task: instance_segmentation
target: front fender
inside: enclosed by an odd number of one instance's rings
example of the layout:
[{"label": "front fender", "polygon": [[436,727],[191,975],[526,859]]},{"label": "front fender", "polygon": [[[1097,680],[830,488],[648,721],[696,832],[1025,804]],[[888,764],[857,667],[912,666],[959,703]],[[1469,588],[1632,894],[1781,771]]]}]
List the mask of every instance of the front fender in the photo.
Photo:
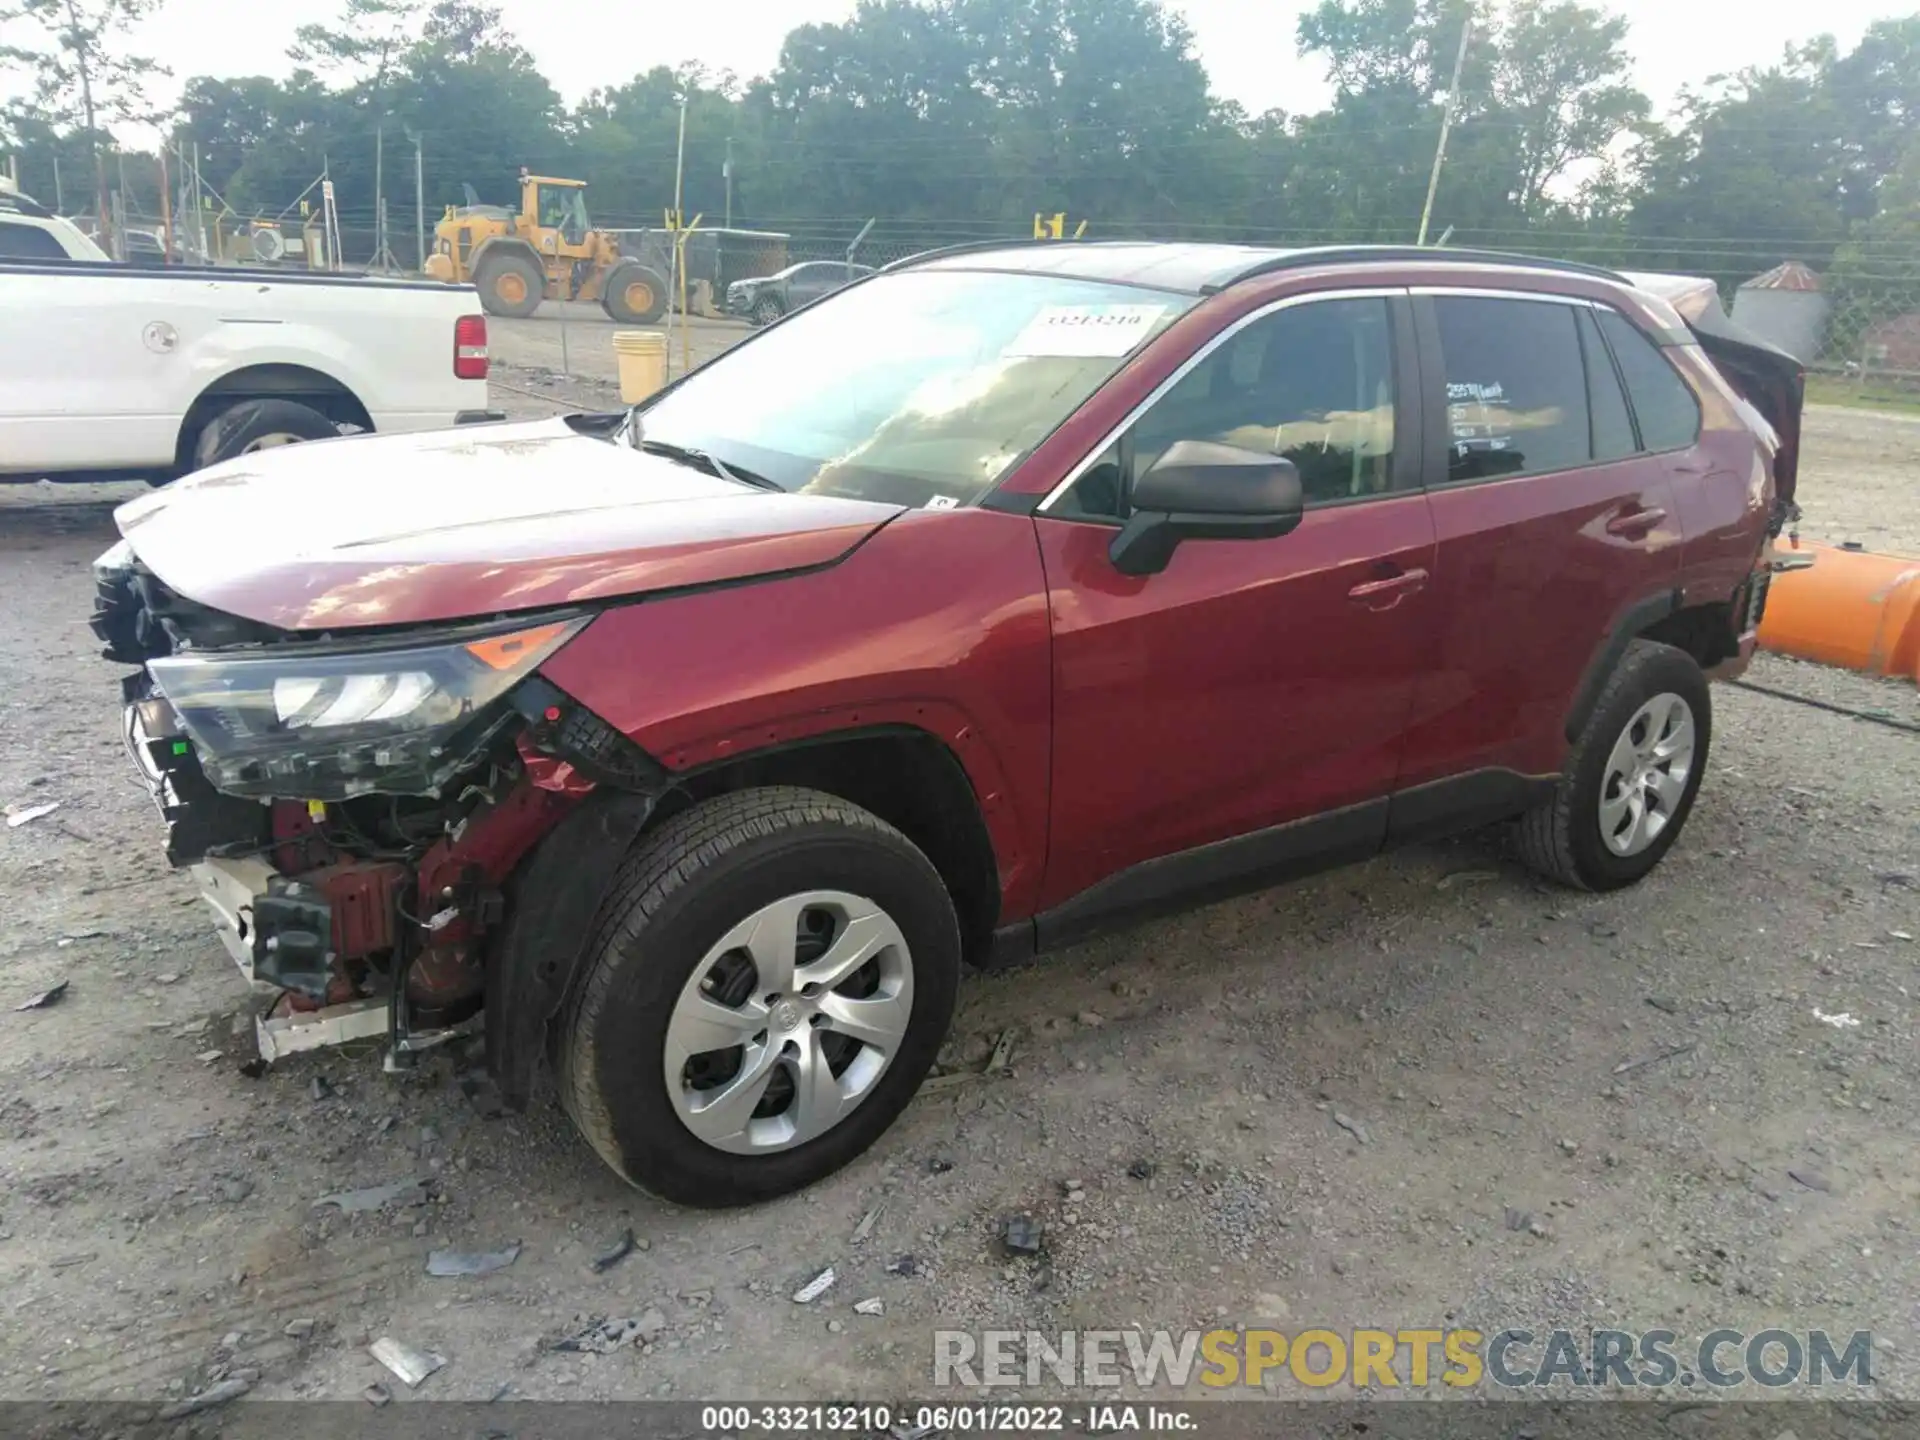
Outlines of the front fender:
[{"label": "front fender", "polygon": [[1046,591],[1030,517],[983,510],[908,511],[839,561],[806,573],[651,598],[605,612],[543,668],[547,677],[677,773],[842,731],[899,725],[933,734],[957,756],[978,798],[1000,877],[1002,918],[1031,914],[1045,860],[1050,774],[1051,656]]},{"label": "front fender", "polygon": [[197,400],[243,371],[266,366],[290,366],[317,373],[346,389],[366,408],[367,396],[380,397],[363,362],[355,358],[340,338],[298,320],[271,326],[271,338],[262,344],[262,332],[270,327],[226,321],[205,335],[190,358]]}]

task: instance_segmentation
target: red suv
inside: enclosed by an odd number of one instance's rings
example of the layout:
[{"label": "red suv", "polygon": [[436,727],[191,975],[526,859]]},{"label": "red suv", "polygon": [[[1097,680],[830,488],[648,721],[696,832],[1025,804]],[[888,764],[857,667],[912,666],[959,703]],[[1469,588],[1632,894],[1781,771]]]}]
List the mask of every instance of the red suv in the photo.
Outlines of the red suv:
[{"label": "red suv", "polygon": [[1420,250],[1269,251],[1222,245],[1045,243],[962,248],[896,265],[770,327],[631,413],[305,445],[231,460],[121,508],[122,542],[100,560],[97,633],[124,663],[128,737],[167,823],[171,860],[194,870],[235,959],[276,997],[258,1023],[265,1056],[378,1033],[397,1064],[437,1040],[483,1028],[489,1067],[509,1102],[523,1104],[542,1061],[587,1140],[629,1181],[695,1206],[759,1200],[819,1179],[869,1146],[912,1098],[943,1040],[963,963],[1005,963],[1123,921],[1489,822],[1515,821],[1526,859],[1565,883],[1604,890],[1641,878],[1676,840],[1701,782],[1711,730],[1707,676],[1751,655],[1775,533],[1791,508],[1802,377],[1793,360],[1732,328],[1705,284],[1494,255]]}]

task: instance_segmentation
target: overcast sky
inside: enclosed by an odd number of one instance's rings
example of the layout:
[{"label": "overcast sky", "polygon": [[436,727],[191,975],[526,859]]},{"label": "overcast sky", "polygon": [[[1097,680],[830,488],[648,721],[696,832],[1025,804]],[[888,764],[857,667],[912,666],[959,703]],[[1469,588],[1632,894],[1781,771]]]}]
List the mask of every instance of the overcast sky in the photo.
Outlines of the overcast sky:
[{"label": "overcast sky", "polygon": [[[598,86],[620,83],[652,65],[691,59],[750,78],[774,66],[785,33],[800,22],[844,20],[853,10],[852,0],[696,0],[690,3],[499,0],[505,21],[570,104]],[[1827,30],[1849,47],[1872,19],[1911,12],[1920,0],[1826,0],[1814,5],[1737,5],[1731,0],[1613,0],[1611,8],[1627,16],[1639,83],[1663,109],[1684,83],[1750,64],[1772,62],[1786,45]],[[1294,56],[1294,22],[1313,0],[1178,0],[1175,7],[1186,14],[1216,92],[1256,113],[1276,106],[1292,111],[1317,108],[1328,94],[1316,68]],[[192,75],[284,75],[290,67],[284,52],[298,23],[326,15],[330,0],[168,0],[143,37],[146,49],[182,79]]]}]

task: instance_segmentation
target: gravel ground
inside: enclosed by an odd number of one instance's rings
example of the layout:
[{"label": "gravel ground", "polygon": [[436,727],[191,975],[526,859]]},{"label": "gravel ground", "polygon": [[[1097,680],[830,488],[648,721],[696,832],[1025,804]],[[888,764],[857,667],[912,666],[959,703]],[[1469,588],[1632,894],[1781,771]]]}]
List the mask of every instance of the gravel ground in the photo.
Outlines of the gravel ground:
[{"label": "gravel ground", "polygon": [[[473,1056],[440,1051],[409,1076],[386,1076],[371,1052],[300,1057],[249,1079],[244,987],[159,847],[160,828],[120,749],[114,681],[86,629],[90,559],[110,541],[109,493],[16,487],[0,508],[0,803],[61,805],[0,843],[0,1398],[179,1396],[239,1373],[264,1397],[352,1397],[385,1376],[365,1346],[386,1334],[450,1359],[412,1398],[925,1396],[935,1324],[951,1327],[1472,1326],[1873,1329],[1882,1396],[1920,1393],[1916,1002],[1920,924],[1920,736],[1883,724],[1722,687],[1709,776],[1683,843],[1645,884],[1605,898],[1545,886],[1512,863],[1499,834],[1422,849],[1130,931],[964,987],[948,1065],[976,1067],[1000,1035],[1014,1042],[1005,1072],[927,1093],[866,1157],[810,1192],[746,1212],[679,1212],[621,1187],[541,1094],[527,1115],[489,1118],[458,1084]],[[1916,537],[1920,425],[1889,429],[1822,411],[1808,424],[1808,534]],[[1920,723],[1915,688],[1763,657],[1752,679],[1868,713]],[[503,365],[501,401],[528,415],[611,398]],[[553,1352],[551,1342],[610,1315],[640,1319],[648,1343],[604,1358]],[[517,1243],[517,1261],[483,1280],[429,1278],[426,1252]],[[313,1205],[320,1195],[421,1176],[420,1202],[349,1215]],[[1046,1225],[1045,1259],[1010,1261],[996,1246],[1002,1218],[1018,1211]],[[603,1274],[588,1262],[629,1226],[639,1247]],[[810,1307],[788,1297],[828,1263],[839,1283]],[[58,1006],[16,1013],[19,1002],[64,980]]]},{"label": "gravel ground", "polygon": [[1831,543],[1857,541],[1867,550],[1920,557],[1920,417],[1826,405],[1808,406],[1804,423],[1804,474],[1796,496],[1805,513],[1800,529],[1804,538]]}]

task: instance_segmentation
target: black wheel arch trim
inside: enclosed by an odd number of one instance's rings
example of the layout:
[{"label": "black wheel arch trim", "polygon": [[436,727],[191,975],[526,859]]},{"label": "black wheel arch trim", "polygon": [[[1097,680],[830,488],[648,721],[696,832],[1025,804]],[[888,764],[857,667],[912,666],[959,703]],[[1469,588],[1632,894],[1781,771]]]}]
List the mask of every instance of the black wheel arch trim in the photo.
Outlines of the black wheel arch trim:
[{"label": "black wheel arch trim", "polygon": [[547,1052],[551,1020],[559,1013],[576,978],[600,907],[626,855],[652,815],[658,796],[597,789],[565,816],[540,843],[512,881],[507,923],[485,957],[485,1030],[487,1065],[507,1106],[523,1110],[530,1099],[535,1068]]},{"label": "black wheel arch trim", "polygon": [[1569,744],[1577,740],[1590,718],[1608,679],[1633,640],[1649,628],[1682,608],[1682,592],[1677,586],[1642,597],[1621,613],[1589,662],[1576,691],[1565,723],[1564,734]]}]

